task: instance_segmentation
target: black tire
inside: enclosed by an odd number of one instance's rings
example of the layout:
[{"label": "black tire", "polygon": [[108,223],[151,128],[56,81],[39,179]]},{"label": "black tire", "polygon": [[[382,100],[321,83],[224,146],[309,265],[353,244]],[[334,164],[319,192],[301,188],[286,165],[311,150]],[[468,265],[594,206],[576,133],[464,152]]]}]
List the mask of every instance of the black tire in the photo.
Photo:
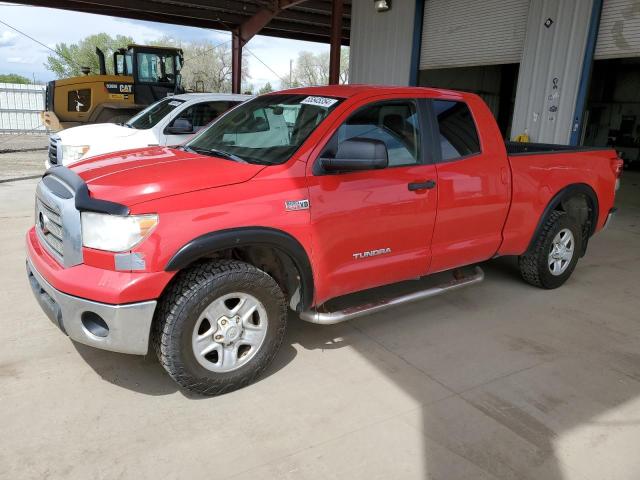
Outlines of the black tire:
[{"label": "black tire", "polygon": [[[158,305],[152,335],[152,343],[161,364],[177,383],[191,391],[204,395],[220,395],[243,387],[254,381],[271,363],[279,349],[285,333],[287,317],[286,302],[283,292],[273,278],[263,271],[247,263],[230,260],[219,260],[214,262],[202,263],[179,273],[175,281],[163,295]],[[268,319],[265,337],[262,344],[252,358],[235,370],[227,372],[214,372],[202,366],[196,358],[192,345],[192,337],[196,324],[202,312],[215,300],[232,292],[243,292],[253,296],[261,302]]]},{"label": "black tire", "polygon": [[[563,285],[571,275],[577,263],[582,251],[582,229],[578,223],[562,211],[552,211],[546,220],[530,251],[519,257],[519,266],[522,278],[529,284],[546,289],[553,289]],[[552,249],[554,237],[565,228],[571,231],[574,241],[572,258],[563,273],[556,275],[552,274],[549,265],[549,255]]]}]

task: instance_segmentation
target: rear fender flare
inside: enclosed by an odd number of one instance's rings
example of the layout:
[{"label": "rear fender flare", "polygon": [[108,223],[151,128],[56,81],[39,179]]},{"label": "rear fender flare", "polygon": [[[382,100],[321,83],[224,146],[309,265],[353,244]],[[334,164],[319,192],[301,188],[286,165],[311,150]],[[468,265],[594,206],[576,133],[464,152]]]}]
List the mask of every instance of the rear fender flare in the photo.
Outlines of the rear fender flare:
[{"label": "rear fender flare", "polygon": [[577,184],[572,184],[565,187],[557,193],[554,196],[546,206],[539,220],[528,246],[527,251],[531,251],[543,227],[546,220],[552,211],[556,209],[562,202],[576,195],[584,195],[588,200],[591,211],[589,231],[587,232],[587,238],[585,238],[583,255],[586,250],[588,238],[592,236],[595,231],[598,222],[599,210],[599,204],[597,196],[593,188],[586,184],[581,183]]}]

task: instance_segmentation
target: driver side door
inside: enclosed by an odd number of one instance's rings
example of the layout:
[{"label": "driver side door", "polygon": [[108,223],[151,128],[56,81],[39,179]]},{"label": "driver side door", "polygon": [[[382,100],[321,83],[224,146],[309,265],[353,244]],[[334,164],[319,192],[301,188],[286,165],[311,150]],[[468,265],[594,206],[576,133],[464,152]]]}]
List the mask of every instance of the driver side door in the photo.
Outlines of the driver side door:
[{"label": "driver side door", "polygon": [[[321,285],[317,285],[317,299],[320,303],[330,298],[361,290],[425,275],[429,268],[431,239],[435,222],[437,191],[435,166],[431,160],[426,143],[426,129],[422,127],[424,105],[416,99],[405,98],[368,103],[360,107],[344,120],[313,165],[309,178],[309,189],[314,269],[323,280]],[[334,173],[323,172],[319,157],[335,155],[341,143],[349,139],[374,139],[384,142],[388,152],[389,165],[382,169]]]}]

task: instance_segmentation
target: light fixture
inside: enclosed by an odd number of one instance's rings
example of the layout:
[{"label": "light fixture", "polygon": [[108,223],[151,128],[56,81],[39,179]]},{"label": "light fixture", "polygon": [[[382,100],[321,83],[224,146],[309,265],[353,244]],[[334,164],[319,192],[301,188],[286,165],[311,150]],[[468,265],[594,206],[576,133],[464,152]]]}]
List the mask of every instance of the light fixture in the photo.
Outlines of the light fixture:
[{"label": "light fixture", "polygon": [[377,12],[385,12],[391,9],[391,0],[374,0],[374,8],[375,8]]}]

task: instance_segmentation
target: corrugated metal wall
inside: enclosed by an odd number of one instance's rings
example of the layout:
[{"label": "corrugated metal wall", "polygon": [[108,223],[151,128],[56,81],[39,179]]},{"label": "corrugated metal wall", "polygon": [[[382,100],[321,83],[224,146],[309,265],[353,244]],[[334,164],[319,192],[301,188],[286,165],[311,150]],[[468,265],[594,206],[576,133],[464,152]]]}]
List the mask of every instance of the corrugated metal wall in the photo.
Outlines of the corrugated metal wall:
[{"label": "corrugated metal wall", "polygon": [[415,5],[415,0],[406,0],[394,1],[390,11],[382,13],[376,12],[372,0],[352,0],[349,83],[365,83],[399,85],[408,85],[410,80],[411,60]]},{"label": "corrugated metal wall", "polygon": [[619,58],[640,56],[640,1],[634,0],[604,0],[595,54],[595,59]]},{"label": "corrugated metal wall", "polygon": [[[488,0],[482,1],[456,0],[425,0],[420,69],[434,69],[467,66],[518,63],[521,57],[524,42],[529,0]],[[399,3],[395,1],[394,8]]]},{"label": "corrugated metal wall", "polygon": [[[512,131],[512,137],[522,133],[527,129],[532,141],[548,143],[568,143],[573,125],[578,88],[585,52],[587,36],[591,17],[593,0],[532,0],[529,9],[526,37],[519,75]],[[548,19],[552,22],[550,26],[544,26]]]},{"label": "corrugated metal wall", "polygon": [[0,83],[0,133],[7,133],[31,131],[32,130],[45,132],[45,129],[40,119],[39,113],[44,110],[45,85],[15,84]]}]

